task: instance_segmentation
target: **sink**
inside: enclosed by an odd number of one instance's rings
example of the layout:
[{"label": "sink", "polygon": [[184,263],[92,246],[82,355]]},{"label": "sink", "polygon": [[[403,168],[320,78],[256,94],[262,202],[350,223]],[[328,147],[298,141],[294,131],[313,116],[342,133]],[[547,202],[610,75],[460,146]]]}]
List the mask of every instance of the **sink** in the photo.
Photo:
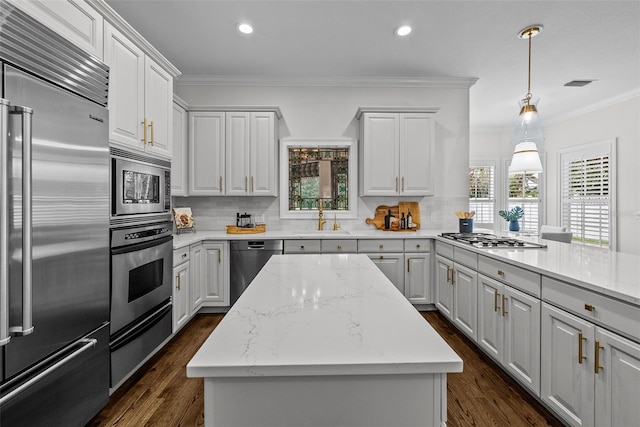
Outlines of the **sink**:
[{"label": "sink", "polygon": [[298,236],[328,236],[326,237],[333,236],[346,236],[350,234],[349,231],[343,230],[306,230],[304,231],[295,231],[291,234]]}]

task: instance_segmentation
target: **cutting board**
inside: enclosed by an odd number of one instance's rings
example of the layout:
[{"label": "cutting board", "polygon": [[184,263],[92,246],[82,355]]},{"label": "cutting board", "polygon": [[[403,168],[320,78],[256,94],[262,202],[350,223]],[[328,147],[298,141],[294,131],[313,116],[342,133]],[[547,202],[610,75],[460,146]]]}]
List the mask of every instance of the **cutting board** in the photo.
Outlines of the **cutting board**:
[{"label": "cutting board", "polygon": [[[421,223],[419,206],[418,202],[399,202],[398,206],[390,206],[382,205],[377,207],[373,218],[366,218],[366,224],[373,224],[377,229],[387,231],[411,232],[420,229],[420,223]],[[414,226],[415,227],[409,230],[402,230],[399,228],[400,220],[403,212],[406,218],[409,211],[411,211]],[[384,218],[390,209],[391,215],[397,219],[397,221],[391,223],[391,230],[385,230],[384,225]]]}]

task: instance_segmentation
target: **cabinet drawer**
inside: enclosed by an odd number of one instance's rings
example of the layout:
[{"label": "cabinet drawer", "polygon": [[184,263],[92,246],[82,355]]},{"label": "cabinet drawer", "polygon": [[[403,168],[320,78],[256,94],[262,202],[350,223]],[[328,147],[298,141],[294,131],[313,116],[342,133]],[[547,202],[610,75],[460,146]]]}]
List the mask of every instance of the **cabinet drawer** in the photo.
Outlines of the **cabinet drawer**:
[{"label": "cabinet drawer", "polygon": [[540,274],[487,257],[483,256],[479,256],[478,263],[478,271],[487,276],[508,284],[513,287],[540,298],[541,292],[541,278]]},{"label": "cabinet drawer", "polygon": [[454,247],[453,250],[453,260],[457,263],[464,265],[473,269],[477,271],[478,265],[478,256],[475,252],[465,249]]},{"label": "cabinet drawer", "polygon": [[294,240],[284,240],[284,254],[306,253],[310,253],[315,254],[321,253],[321,241],[318,239],[298,239]]},{"label": "cabinet drawer", "polygon": [[542,299],[550,303],[573,313],[583,318],[605,327],[619,332],[637,342],[640,340],[640,308],[612,298],[548,277],[542,276]]},{"label": "cabinet drawer", "polygon": [[432,251],[432,239],[405,239],[404,244],[404,251],[414,253],[418,252],[423,253]]},{"label": "cabinet drawer", "polygon": [[436,251],[437,254],[442,256],[451,260],[453,260],[453,245],[439,241],[436,241],[435,245]]},{"label": "cabinet drawer", "polygon": [[174,267],[183,263],[189,260],[189,256],[190,250],[188,246],[173,251],[173,265]]},{"label": "cabinet drawer", "polygon": [[404,244],[402,239],[377,239],[371,240],[368,239],[364,240],[358,240],[358,252],[363,253],[378,253],[393,252],[400,253],[404,252]]},{"label": "cabinet drawer", "polygon": [[358,246],[357,245],[357,240],[352,239],[350,240],[328,239],[321,241],[321,245],[322,253],[357,253]]}]

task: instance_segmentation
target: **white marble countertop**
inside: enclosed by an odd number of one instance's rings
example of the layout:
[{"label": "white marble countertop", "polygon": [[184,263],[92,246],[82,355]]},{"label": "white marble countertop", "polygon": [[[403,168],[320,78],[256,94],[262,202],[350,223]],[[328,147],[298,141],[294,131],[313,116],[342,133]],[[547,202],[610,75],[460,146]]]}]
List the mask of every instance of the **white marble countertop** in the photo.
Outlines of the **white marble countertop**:
[{"label": "white marble countertop", "polygon": [[331,230],[318,231],[312,230],[278,230],[272,231],[268,230],[264,233],[248,234],[227,234],[226,231],[208,231],[184,232],[180,234],[174,234],[173,248],[176,249],[206,240],[259,240],[282,239],[394,239],[417,238],[433,238],[442,233],[442,230],[422,230],[402,232],[384,231],[371,228],[372,229],[344,230],[335,231]]},{"label": "white marble countertop", "polygon": [[521,239],[546,244],[548,248],[540,249],[531,249],[501,248],[497,249],[477,248],[465,243],[457,243],[439,236],[438,240],[499,260],[567,282],[635,305],[640,306],[640,256],[581,245],[564,243],[524,236],[517,236]]},{"label": "white marble countertop", "polygon": [[461,372],[463,364],[460,358],[412,306],[366,255],[341,254],[337,255],[281,255],[273,256],[187,365],[187,376],[192,377],[229,377],[399,374]]}]

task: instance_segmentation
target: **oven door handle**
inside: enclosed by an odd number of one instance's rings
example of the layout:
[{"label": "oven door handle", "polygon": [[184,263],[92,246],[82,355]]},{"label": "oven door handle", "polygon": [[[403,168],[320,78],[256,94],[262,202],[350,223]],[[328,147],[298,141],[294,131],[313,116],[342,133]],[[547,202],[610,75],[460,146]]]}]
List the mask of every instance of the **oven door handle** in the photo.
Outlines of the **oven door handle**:
[{"label": "oven door handle", "polygon": [[111,249],[111,255],[118,255],[137,251],[157,246],[170,241],[173,239],[173,236],[167,236],[159,239],[146,242],[138,243],[126,246]]},{"label": "oven door handle", "polygon": [[172,306],[171,299],[168,299],[166,303],[152,313],[147,316],[139,322],[123,331],[118,333],[110,344],[110,348],[112,352],[126,345],[140,336],[156,324],[168,312],[172,311]]}]

